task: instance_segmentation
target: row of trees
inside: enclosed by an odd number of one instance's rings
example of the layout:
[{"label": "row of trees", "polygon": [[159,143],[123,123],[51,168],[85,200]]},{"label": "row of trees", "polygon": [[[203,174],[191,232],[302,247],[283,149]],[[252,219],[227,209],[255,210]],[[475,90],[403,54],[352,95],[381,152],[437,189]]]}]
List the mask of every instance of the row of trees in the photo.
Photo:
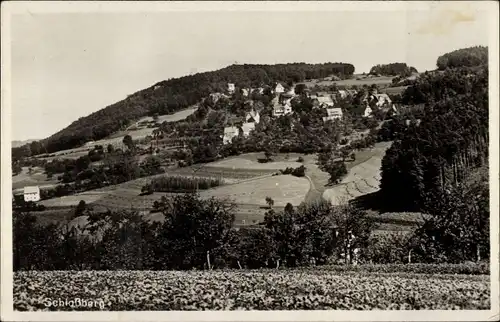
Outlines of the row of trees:
[{"label": "row of trees", "polygon": [[[13,218],[14,270],[84,270],[145,269],[149,270],[186,269],[290,267],[331,264],[340,262],[349,264],[353,261],[379,263],[452,262],[475,261],[487,258],[489,253],[488,194],[477,181],[467,187],[461,186],[458,191],[448,191],[430,213],[431,217],[412,234],[381,237],[371,233],[377,226],[367,213],[349,204],[333,207],[326,203],[303,204],[297,207],[288,204],[283,211],[276,212],[270,208],[261,224],[245,228],[235,229],[233,225],[235,216],[235,205],[226,200],[214,199],[202,199],[193,193],[163,199],[154,206],[163,216],[164,220],[152,222],[134,212],[118,212],[94,213],[81,206],[79,211],[88,216],[88,225],[82,229],[66,225],[55,225],[41,226],[33,214],[15,211]],[[470,193],[476,194],[470,199]]]}]

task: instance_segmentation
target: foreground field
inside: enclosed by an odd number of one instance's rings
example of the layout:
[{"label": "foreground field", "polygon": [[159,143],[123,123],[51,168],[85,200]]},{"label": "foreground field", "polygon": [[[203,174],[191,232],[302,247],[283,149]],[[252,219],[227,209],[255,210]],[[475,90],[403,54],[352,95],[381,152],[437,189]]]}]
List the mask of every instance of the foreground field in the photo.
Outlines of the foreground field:
[{"label": "foreground field", "polygon": [[[18,272],[14,274],[14,288],[13,293],[14,309],[21,311],[48,310],[111,310],[115,311],[132,310],[289,310],[372,310],[479,309],[490,309],[489,275],[453,275],[402,273],[342,272],[331,270],[302,269],[304,270],[216,271],[91,271]],[[102,307],[72,307],[46,308],[47,299],[57,298],[102,301]]]}]

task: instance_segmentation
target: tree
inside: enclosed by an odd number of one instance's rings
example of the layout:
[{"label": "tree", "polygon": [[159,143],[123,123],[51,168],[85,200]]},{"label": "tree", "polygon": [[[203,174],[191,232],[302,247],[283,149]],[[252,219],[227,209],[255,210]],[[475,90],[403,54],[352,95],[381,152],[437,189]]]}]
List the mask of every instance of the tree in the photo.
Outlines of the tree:
[{"label": "tree", "polygon": [[335,162],[331,162],[327,165],[326,169],[330,176],[329,180],[329,184],[338,184],[342,177],[346,175],[347,173],[347,169],[345,163],[342,161],[333,161]]},{"label": "tree", "polygon": [[123,144],[130,150],[132,150],[134,148],[134,144],[133,140],[131,136],[127,134],[127,135],[124,136],[123,140]]},{"label": "tree", "polygon": [[163,200],[163,213],[165,220],[159,233],[160,238],[165,238],[155,249],[155,253],[162,257],[163,264],[162,268],[179,269],[203,268],[207,261],[207,252],[209,252],[211,262],[223,266],[224,259],[228,258],[231,247],[235,204],[227,200],[220,200],[213,198],[206,200],[201,199],[197,194],[186,194]]},{"label": "tree", "polygon": [[111,144],[110,143],[107,147],[107,152],[111,154],[112,153],[115,151],[114,146]]},{"label": "tree", "polygon": [[87,206],[86,202],[84,200],[80,200],[80,201],[77,206],[75,210],[75,217],[78,217],[82,215],[85,211],[87,207]]},{"label": "tree", "polygon": [[271,210],[274,204],[274,200],[270,197],[268,196],[265,199],[267,205],[268,203],[269,208],[271,208]]}]

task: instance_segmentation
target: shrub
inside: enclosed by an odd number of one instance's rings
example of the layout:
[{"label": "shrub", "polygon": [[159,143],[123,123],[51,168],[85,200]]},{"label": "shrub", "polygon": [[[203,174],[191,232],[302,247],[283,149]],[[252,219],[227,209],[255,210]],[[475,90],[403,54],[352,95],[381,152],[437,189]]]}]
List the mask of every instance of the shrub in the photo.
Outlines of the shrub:
[{"label": "shrub", "polygon": [[304,162],[304,159],[301,155],[299,158],[298,156],[297,162],[301,162],[300,163]]}]

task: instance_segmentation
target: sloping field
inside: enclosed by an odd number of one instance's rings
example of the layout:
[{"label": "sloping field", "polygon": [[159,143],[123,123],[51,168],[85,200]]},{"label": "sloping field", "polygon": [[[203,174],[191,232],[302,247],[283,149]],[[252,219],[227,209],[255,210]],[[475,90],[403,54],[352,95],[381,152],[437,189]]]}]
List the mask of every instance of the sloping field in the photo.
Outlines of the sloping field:
[{"label": "sloping field", "polygon": [[[197,107],[193,107],[168,115],[162,115],[158,117],[158,123],[169,122],[176,122],[182,120],[186,118],[192,114],[197,110]],[[149,122],[153,121],[153,117],[144,117],[137,121],[137,123],[144,122]]]},{"label": "sloping field", "polygon": [[372,149],[372,156],[365,161],[353,166],[341,182],[341,183],[331,188],[324,191],[323,196],[324,199],[330,201],[332,204],[337,205],[351,200],[364,195],[373,193],[379,190],[380,178],[380,171],[382,159],[385,153],[386,149],[390,147],[390,143],[377,144],[379,145]]},{"label": "sloping field", "polygon": [[234,200],[236,204],[246,204],[258,206],[266,206],[265,197],[272,197],[276,206],[284,206],[288,203],[295,205],[299,205],[304,199],[310,187],[309,181],[305,178],[300,178],[289,175],[281,175],[279,176],[273,176],[265,178],[253,180],[231,185],[223,186],[201,192],[200,196],[207,198],[212,197],[222,198],[226,197]]},{"label": "sloping field", "polygon": [[22,172],[15,176],[12,176],[12,190],[21,189],[26,186],[30,186],[37,185],[41,187],[50,187],[56,185],[58,181],[56,178],[51,179],[47,179],[47,177],[42,168],[38,167],[33,167],[31,174],[29,172],[29,167],[23,167]]},{"label": "sloping field", "polygon": [[231,169],[236,169],[259,170],[278,170],[285,169],[288,167],[296,168],[302,165],[301,163],[292,161],[280,161],[264,163],[259,163],[259,162],[247,159],[247,158],[236,157],[207,164],[206,167],[212,167],[216,168],[219,167]]}]

